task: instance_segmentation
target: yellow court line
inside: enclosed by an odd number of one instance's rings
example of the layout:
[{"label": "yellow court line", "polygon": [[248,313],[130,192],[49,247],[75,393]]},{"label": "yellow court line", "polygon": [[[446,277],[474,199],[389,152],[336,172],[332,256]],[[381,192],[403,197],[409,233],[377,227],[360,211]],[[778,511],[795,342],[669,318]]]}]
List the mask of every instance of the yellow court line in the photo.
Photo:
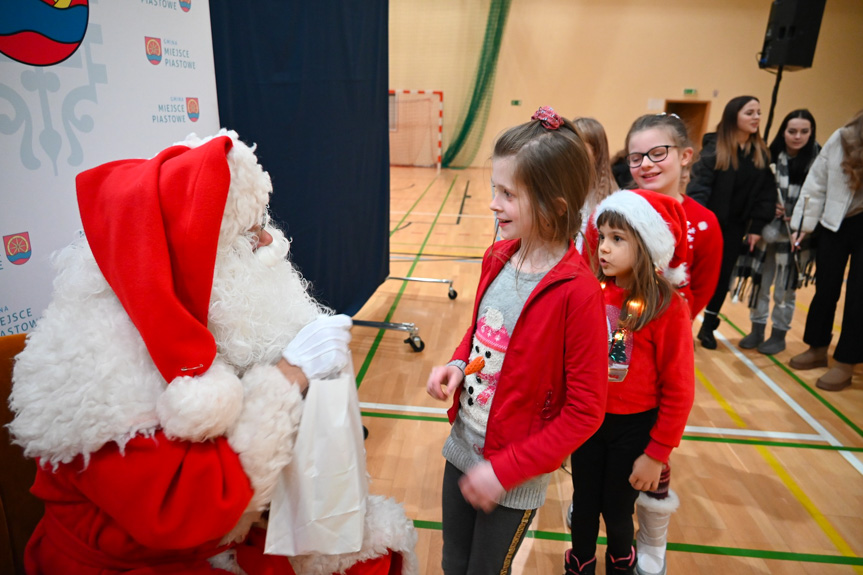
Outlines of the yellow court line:
[{"label": "yellow court line", "polygon": [[[758,452],[773,470],[786,487],[810,515],[834,545],[841,555],[849,557],[858,557],[850,546],[811,500],[794,480],[774,455],[765,446],[755,446]],[[720,406],[738,427],[743,428],[748,427],[745,422],[718,390],[697,367],[695,373],[696,377]],[[863,574],[863,568],[855,565],[855,572]]]}]

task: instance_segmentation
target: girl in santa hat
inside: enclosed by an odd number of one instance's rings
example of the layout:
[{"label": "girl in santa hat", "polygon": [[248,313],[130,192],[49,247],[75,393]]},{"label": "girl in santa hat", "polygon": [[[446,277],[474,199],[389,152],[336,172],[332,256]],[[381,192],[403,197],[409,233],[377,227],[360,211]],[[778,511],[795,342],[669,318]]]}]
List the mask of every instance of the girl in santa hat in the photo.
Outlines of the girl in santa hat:
[{"label": "girl in santa hat", "polygon": [[597,276],[602,283],[607,316],[609,340],[608,367],[609,386],[605,419],[598,432],[572,455],[573,484],[572,547],[566,554],[566,574],[595,573],[595,556],[600,514],[605,520],[608,545],[605,557],[606,573],[635,573],[637,558],[632,543],[634,529],[632,519],[633,507],[639,491],[653,491],[659,487],[661,472],[673,448],[679,444],[694,397],[694,361],[689,306],[674,288],[685,276],[688,247],[686,217],[680,203],[670,197],[646,190],[620,190],[602,201],[592,217],[599,234],[595,256]]},{"label": "girl in santa hat", "polygon": [[551,473],[561,466],[562,461],[598,429],[604,415],[607,389],[606,333],[601,287],[572,242],[580,228],[581,210],[590,187],[592,168],[587,148],[571,123],[544,106],[528,122],[507,130],[496,140],[492,160],[492,185],[494,194],[490,207],[496,216],[502,240],[493,244],[485,253],[471,324],[448,365],[433,368],[427,382],[427,392],[436,399],[453,401],[448,414],[453,427],[442,451],[447,461],[443,479],[442,517],[443,535],[442,568],[447,575],[484,572],[509,573],[516,552],[538,507],[543,504]]}]

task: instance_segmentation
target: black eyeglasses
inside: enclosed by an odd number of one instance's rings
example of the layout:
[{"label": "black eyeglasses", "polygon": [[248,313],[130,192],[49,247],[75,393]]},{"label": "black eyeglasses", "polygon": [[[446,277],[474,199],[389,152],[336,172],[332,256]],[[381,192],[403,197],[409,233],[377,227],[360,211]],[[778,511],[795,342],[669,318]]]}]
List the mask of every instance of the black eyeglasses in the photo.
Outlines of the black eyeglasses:
[{"label": "black eyeglasses", "polygon": [[670,148],[678,146],[672,145],[660,145],[652,148],[645,153],[632,153],[626,156],[627,163],[630,168],[637,168],[642,165],[645,155],[651,162],[656,163],[663,161],[668,155]]}]

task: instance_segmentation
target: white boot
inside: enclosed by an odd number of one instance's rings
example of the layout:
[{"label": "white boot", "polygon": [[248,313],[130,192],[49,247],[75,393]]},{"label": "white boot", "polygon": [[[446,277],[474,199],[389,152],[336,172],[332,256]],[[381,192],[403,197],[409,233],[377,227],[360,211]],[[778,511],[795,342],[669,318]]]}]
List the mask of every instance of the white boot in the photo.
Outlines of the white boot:
[{"label": "white boot", "polygon": [[636,570],[639,575],[666,575],[666,556],[667,534],[671,514],[679,507],[679,498],[673,490],[669,489],[667,497],[663,499],[655,499],[641,492],[637,500],[637,513],[639,528],[636,535],[637,551],[637,559]]}]

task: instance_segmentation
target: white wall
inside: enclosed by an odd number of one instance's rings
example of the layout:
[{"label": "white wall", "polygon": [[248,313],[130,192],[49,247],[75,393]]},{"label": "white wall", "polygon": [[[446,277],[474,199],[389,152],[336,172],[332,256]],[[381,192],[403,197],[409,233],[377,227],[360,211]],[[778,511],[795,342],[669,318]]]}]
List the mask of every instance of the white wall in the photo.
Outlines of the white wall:
[{"label": "white wall", "polygon": [[[79,49],[69,59],[51,66],[30,66],[0,54],[0,236],[18,241],[29,238],[31,256],[27,261],[11,258],[0,248],[0,336],[30,331],[50,300],[53,270],[49,262],[50,254],[74,240],[80,227],[73,179],[81,171],[111,160],[151,156],[195,130],[203,136],[218,131],[219,125],[208,2],[196,0],[182,6],[178,0],[90,0],[87,32]],[[155,65],[146,58],[145,37],[160,39],[162,59]],[[196,98],[201,109],[195,122],[187,109],[187,98]]]}]

